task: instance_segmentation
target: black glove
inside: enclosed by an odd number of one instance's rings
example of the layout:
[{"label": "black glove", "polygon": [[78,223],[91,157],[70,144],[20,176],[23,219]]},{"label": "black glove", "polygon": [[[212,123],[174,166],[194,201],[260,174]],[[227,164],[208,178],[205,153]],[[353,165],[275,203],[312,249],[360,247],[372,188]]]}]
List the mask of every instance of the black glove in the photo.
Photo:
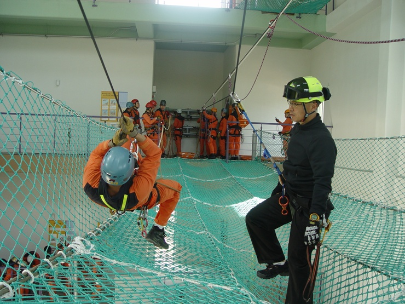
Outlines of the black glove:
[{"label": "black glove", "polygon": [[320,229],[327,226],[327,223],[325,215],[320,216],[315,213],[311,213],[308,224],[307,225],[304,236],[304,244],[307,246],[313,246],[318,244],[320,240]]}]

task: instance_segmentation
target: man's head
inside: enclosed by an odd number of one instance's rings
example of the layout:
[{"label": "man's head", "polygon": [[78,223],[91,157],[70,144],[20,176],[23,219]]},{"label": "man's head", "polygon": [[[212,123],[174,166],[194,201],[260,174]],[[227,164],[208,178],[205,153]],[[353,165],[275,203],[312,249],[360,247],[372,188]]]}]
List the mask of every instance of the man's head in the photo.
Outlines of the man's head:
[{"label": "man's head", "polygon": [[291,118],[294,122],[305,123],[313,119],[320,104],[322,102],[330,99],[331,95],[328,88],[322,87],[321,83],[315,77],[308,76],[296,78],[287,83],[284,89],[283,97],[286,98],[289,105],[290,115]]},{"label": "man's head", "polygon": [[285,118],[291,117],[290,116],[290,110],[288,109],[286,109],[284,113],[285,113]]},{"label": "man's head", "polygon": [[221,116],[224,117],[228,114],[226,113],[228,112],[226,108],[222,108],[221,112]]},{"label": "man's head", "polygon": [[135,159],[130,151],[122,147],[114,147],[108,150],[103,159],[101,165],[101,176],[104,181],[108,184],[117,186],[125,184],[133,174],[136,163]]},{"label": "man's head", "polygon": [[176,115],[180,116],[182,112],[182,109],[177,109],[176,111]]},{"label": "man's head", "polygon": [[126,108],[131,108],[135,105],[131,102],[127,102],[126,104]]},{"label": "man's head", "polygon": [[161,100],[160,103],[160,108],[163,112],[165,110],[166,106],[166,100]]},{"label": "man's head", "polygon": [[140,107],[139,100],[138,99],[134,99],[130,102],[134,105],[134,107],[138,109]]}]

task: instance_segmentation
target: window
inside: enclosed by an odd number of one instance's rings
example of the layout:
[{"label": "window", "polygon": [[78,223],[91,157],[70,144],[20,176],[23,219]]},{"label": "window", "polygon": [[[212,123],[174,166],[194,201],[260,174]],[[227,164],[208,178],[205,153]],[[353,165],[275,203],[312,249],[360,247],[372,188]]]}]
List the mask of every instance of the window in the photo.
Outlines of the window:
[{"label": "window", "polygon": [[156,4],[167,5],[189,6],[200,7],[223,8],[227,7],[227,2],[228,4],[229,0],[156,0]]}]

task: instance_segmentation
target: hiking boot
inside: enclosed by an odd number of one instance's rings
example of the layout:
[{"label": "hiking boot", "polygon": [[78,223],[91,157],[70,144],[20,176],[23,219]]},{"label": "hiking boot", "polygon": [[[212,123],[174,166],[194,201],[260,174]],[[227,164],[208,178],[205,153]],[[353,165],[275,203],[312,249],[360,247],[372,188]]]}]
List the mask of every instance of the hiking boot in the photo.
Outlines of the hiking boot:
[{"label": "hiking boot", "polygon": [[168,249],[169,247],[164,238],[166,236],[164,230],[165,229],[160,229],[159,227],[155,226],[154,225],[148,233],[147,232],[146,240],[154,244],[156,247],[164,249]]},{"label": "hiking boot", "polygon": [[270,279],[275,277],[278,275],[284,276],[288,276],[289,274],[289,270],[288,261],[287,261],[283,264],[285,265],[267,265],[266,269],[261,270],[257,271],[257,275],[259,278],[266,279]]}]

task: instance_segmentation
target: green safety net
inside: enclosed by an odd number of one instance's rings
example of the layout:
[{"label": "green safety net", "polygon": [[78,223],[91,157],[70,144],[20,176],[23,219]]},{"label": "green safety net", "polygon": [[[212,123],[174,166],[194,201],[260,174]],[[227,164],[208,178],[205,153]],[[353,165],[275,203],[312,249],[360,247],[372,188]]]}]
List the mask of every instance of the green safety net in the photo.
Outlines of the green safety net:
[{"label": "green safety net", "polygon": [[[277,181],[277,175],[269,162],[261,158],[262,151],[259,144],[254,147],[253,160],[236,161],[171,158],[162,160],[159,176],[176,180],[183,186],[180,200],[166,228],[169,250],[158,249],[143,239],[138,224],[138,211],[118,216],[90,201],[82,191],[82,173],[89,154],[100,141],[111,138],[115,130],[78,113],[13,74],[0,69],[1,152],[0,157],[0,202],[2,209],[0,217],[0,256],[5,262],[1,268],[2,278],[11,273],[7,281],[0,281],[0,302],[15,301],[68,303],[284,303],[288,277],[279,277],[269,280],[258,279],[255,272],[265,266],[258,264],[245,226],[244,217],[251,208],[269,196]],[[383,138],[336,140],[338,155],[331,199],[336,207],[331,217],[333,224],[321,248],[321,256],[314,296],[314,303],[405,303],[405,202],[404,179],[405,175],[404,136],[392,138]],[[260,131],[263,142],[282,159],[282,145],[278,135]],[[283,248],[287,254],[289,225],[276,230]],[[38,266],[24,262],[24,256],[32,251],[39,255]],[[47,245],[59,248],[47,257],[44,252]],[[148,212],[149,228],[157,210],[153,209]]]},{"label": "green safety net", "polygon": [[[245,1],[248,1],[247,6],[247,10],[256,10],[264,12],[279,13],[282,11],[289,2],[289,0],[242,0],[235,8],[241,9],[245,9]],[[293,0],[286,9],[285,13],[289,13],[292,14],[296,13],[309,14],[315,14],[325,6],[331,0]]]}]

